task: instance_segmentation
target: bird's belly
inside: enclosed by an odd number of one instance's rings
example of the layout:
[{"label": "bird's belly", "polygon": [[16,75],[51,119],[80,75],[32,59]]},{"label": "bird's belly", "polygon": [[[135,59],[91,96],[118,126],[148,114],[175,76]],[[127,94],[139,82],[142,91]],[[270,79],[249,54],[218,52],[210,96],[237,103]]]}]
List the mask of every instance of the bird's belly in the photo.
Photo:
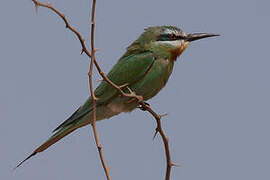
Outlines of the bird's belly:
[{"label": "bird's belly", "polygon": [[[119,114],[122,112],[127,112],[131,111],[137,107],[138,105],[138,103],[137,102],[127,103],[127,99],[119,96],[106,105],[98,106],[96,109],[96,119],[97,121],[110,118],[111,117]],[[92,122],[93,118],[93,111],[91,111],[85,116],[81,122],[82,125],[86,125]]]},{"label": "bird's belly", "polygon": [[111,113],[115,115],[120,113],[123,112],[127,112],[131,111],[136,108],[139,104],[135,101],[129,102],[129,99],[124,97],[118,96],[120,97],[118,97],[114,100],[109,103],[106,107],[108,108]]}]

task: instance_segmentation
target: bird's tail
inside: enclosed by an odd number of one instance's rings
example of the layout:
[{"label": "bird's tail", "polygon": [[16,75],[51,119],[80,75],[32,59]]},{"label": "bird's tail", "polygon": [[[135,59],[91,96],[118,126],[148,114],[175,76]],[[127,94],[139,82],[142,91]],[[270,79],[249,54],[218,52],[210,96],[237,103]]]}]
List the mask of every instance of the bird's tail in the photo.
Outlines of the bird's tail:
[{"label": "bird's tail", "polygon": [[75,124],[71,123],[61,128],[57,131],[44,143],[36,149],[25,159],[18,164],[14,169],[15,169],[22,165],[25,161],[29,159],[33,156],[40,152],[41,152],[45,150],[52,145],[67,135],[75,130],[80,127],[81,126],[79,126]]}]

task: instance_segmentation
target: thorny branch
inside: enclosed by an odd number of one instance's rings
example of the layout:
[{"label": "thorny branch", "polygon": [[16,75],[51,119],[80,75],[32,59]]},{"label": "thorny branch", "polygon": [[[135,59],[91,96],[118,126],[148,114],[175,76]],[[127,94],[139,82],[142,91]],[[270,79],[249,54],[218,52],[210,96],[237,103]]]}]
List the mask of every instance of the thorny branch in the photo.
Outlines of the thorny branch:
[{"label": "thorny branch", "polygon": [[[117,90],[121,96],[127,97],[136,100],[140,105],[140,109],[144,111],[148,111],[156,120],[157,125],[154,136],[154,138],[158,132],[161,136],[164,144],[167,164],[165,180],[169,180],[170,178],[171,167],[178,165],[172,163],[171,159],[169,146],[168,139],[161,125],[161,118],[165,115],[159,115],[153,111],[148,103],[144,102],[143,97],[135,94],[135,92],[128,88],[128,84],[124,84],[119,86],[114,83],[109,79],[107,77],[97,62],[95,56],[94,40],[95,14],[95,8],[96,0],[93,0],[92,4],[91,23],[91,54],[86,47],[85,41],[80,33],[73,27],[69,23],[64,14],[59,11],[55,8],[49,3],[41,3],[36,0],[32,0],[35,5],[37,11],[39,6],[48,8],[55,12],[59,16],[60,16],[65,23],[67,29],[73,32],[77,37],[81,44],[82,48],[81,54],[84,53],[90,58],[91,58],[90,69],[88,74],[89,78],[90,90],[93,102],[93,121],[92,125],[96,142],[100,157],[106,176],[108,180],[110,180],[109,171],[105,163],[104,156],[103,158],[102,148],[99,141],[95,124],[96,120],[96,101],[97,99],[94,94],[92,80],[93,64],[97,67],[98,72],[102,77],[104,81],[105,81]],[[125,93],[122,89],[126,87],[129,91],[129,93]]]},{"label": "thorny branch", "polygon": [[96,0],[94,0],[92,1],[91,22],[91,55],[90,59],[91,59],[90,65],[90,69],[88,75],[89,75],[89,79],[90,91],[92,99],[93,115],[93,122],[91,123],[94,134],[94,136],[98,150],[101,162],[106,175],[107,180],[108,180],[112,179],[110,177],[109,170],[105,162],[104,156],[103,154],[102,147],[100,143],[96,126],[96,101],[97,99],[94,93],[93,86],[93,70],[94,62],[96,61],[95,56],[94,38],[95,26],[95,14]]}]

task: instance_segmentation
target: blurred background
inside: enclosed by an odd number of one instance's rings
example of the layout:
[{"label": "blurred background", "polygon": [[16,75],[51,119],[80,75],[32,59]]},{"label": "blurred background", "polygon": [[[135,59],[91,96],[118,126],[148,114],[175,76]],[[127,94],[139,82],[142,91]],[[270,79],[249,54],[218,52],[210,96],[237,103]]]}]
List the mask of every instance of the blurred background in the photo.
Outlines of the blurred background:
[{"label": "blurred background", "polygon": [[[197,32],[220,33],[220,37],[206,39],[192,43],[176,62],[174,70],[167,85],[156,97],[148,102],[157,113],[169,113],[161,121],[169,139],[173,163],[179,163],[182,167],[172,169],[171,179],[192,180],[198,179],[217,180],[255,180],[270,180],[269,110],[270,106],[269,62],[270,0],[229,0],[225,1],[209,0],[200,1],[196,0],[162,0],[110,1],[97,0],[96,19],[96,47],[101,49],[95,54],[104,71],[108,72],[125,50],[143,31],[147,27],[157,25],[174,25],[180,27],[187,33]],[[72,114],[85,100],[89,94],[88,76],[89,60],[85,55],[80,55],[80,44],[72,33],[66,29],[61,19],[48,9],[40,8],[36,15],[33,3],[29,0],[16,1],[2,0],[0,4],[0,50],[0,139],[1,145],[0,152],[0,179],[37,179],[41,180],[56,179],[105,179],[95,144],[91,127],[87,126],[76,131],[45,151],[32,158],[15,171],[11,169],[51,135],[51,131]],[[153,142],[152,137],[156,126],[155,121],[149,114],[136,109],[131,113],[125,114],[97,123],[106,161],[109,166],[112,179],[127,179],[131,180],[144,179],[164,179],[166,163],[163,144],[159,135]],[[49,0],[53,5],[65,14],[71,24],[79,30],[89,45],[90,39],[89,0]],[[100,80],[99,76],[95,75],[94,80]]]}]

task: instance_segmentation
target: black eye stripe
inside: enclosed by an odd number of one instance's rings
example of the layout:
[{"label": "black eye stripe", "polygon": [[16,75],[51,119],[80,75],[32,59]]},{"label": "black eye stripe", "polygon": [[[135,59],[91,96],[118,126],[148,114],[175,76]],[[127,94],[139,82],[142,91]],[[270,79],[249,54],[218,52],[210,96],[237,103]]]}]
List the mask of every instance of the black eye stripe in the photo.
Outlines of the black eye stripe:
[{"label": "black eye stripe", "polygon": [[162,34],[158,37],[158,41],[169,41],[178,40],[185,39],[185,37],[181,35],[171,34]]}]

